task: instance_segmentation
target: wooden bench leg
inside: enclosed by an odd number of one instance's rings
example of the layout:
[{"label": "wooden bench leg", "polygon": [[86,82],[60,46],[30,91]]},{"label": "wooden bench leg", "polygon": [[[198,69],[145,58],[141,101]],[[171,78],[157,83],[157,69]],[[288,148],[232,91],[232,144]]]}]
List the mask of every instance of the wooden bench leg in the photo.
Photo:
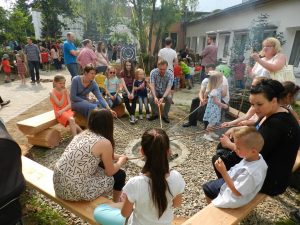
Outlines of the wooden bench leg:
[{"label": "wooden bench leg", "polygon": [[46,147],[48,148],[52,148],[58,146],[60,141],[61,135],[59,131],[53,128],[49,128],[41,132],[37,133],[33,135],[27,135],[28,142],[33,145],[38,146]]}]

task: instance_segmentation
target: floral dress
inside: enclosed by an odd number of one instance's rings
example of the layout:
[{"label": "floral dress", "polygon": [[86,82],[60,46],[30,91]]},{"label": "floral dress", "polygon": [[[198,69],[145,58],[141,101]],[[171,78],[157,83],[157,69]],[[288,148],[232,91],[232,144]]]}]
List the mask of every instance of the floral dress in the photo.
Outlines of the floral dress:
[{"label": "floral dress", "polygon": [[217,105],[214,103],[213,99],[214,95],[220,102],[221,100],[221,89],[222,88],[212,89],[208,96],[208,101],[207,105],[203,119],[203,121],[207,121],[209,124],[209,125],[213,126],[219,123],[220,123],[221,117],[221,108]]},{"label": "floral dress", "polygon": [[65,200],[76,201],[84,200],[89,201],[109,192],[113,189],[114,181],[113,176],[106,176],[104,169],[99,166],[101,159],[93,155],[91,150],[95,143],[104,137],[87,130],[77,135],[76,135],[68,146],[63,154],[55,165],[53,179],[55,192],[57,196]]}]

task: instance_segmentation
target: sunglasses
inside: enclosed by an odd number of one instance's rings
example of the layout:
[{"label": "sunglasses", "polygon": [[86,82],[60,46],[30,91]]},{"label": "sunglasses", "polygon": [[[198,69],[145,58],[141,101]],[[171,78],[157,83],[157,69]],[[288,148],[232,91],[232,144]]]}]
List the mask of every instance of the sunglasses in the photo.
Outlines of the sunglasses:
[{"label": "sunglasses", "polygon": [[116,74],[116,72],[109,72],[109,74]]}]

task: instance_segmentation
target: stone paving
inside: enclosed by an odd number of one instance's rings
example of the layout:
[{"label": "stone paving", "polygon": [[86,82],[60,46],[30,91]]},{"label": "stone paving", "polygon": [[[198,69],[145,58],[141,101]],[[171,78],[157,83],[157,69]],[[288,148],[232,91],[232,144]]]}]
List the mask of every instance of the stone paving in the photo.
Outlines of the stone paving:
[{"label": "stone paving", "polygon": [[[40,84],[36,84],[32,85],[30,82],[30,78],[26,78],[26,84],[22,85],[20,80],[15,81],[7,84],[0,85],[0,95],[4,101],[8,100],[12,101],[8,105],[1,108],[0,111],[0,116],[6,124],[10,120],[19,115],[31,107],[38,104],[45,99],[49,97],[49,92],[52,88],[52,82],[41,82]],[[71,81],[69,72],[67,70],[63,70],[58,72],[56,71],[47,72],[45,71],[40,71],[40,77],[42,80],[49,79],[53,80],[54,76],[57,74],[65,75],[66,79],[66,86],[69,86]]]}]

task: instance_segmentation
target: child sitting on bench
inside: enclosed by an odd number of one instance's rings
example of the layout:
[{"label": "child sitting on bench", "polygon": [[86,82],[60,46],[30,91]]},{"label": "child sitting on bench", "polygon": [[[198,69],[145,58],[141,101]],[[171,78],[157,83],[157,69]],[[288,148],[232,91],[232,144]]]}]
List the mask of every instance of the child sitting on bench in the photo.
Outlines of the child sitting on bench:
[{"label": "child sitting on bench", "polygon": [[223,178],[211,181],[210,181],[202,186],[208,202],[212,202],[215,206],[222,208],[237,208],[247,204],[253,199],[260,190],[264,182],[268,166],[263,158],[259,153],[264,145],[264,141],[262,135],[253,127],[248,127],[244,126],[235,130],[233,135],[236,146],[235,150],[239,157],[243,158],[242,161],[231,168],[228,172],[221,158],[219,158],[215,163],[215,167],[221,174]]},{"label": "child sitting on bench", "polygon": [[65,77],[60,75],[56,75],[54,78],[53,85],[54,88],[50,91],[50,100],[52,104],[55,114],[56,118],[60,124],[61,124],[66,127],[69,124],[73,136],[74,136],[82,131],[82,130],[76,123],[74,117],[73,118],[74,113],[71,109],[71,103],[68,91],[65,87],[65,83],[66,81]]}]

